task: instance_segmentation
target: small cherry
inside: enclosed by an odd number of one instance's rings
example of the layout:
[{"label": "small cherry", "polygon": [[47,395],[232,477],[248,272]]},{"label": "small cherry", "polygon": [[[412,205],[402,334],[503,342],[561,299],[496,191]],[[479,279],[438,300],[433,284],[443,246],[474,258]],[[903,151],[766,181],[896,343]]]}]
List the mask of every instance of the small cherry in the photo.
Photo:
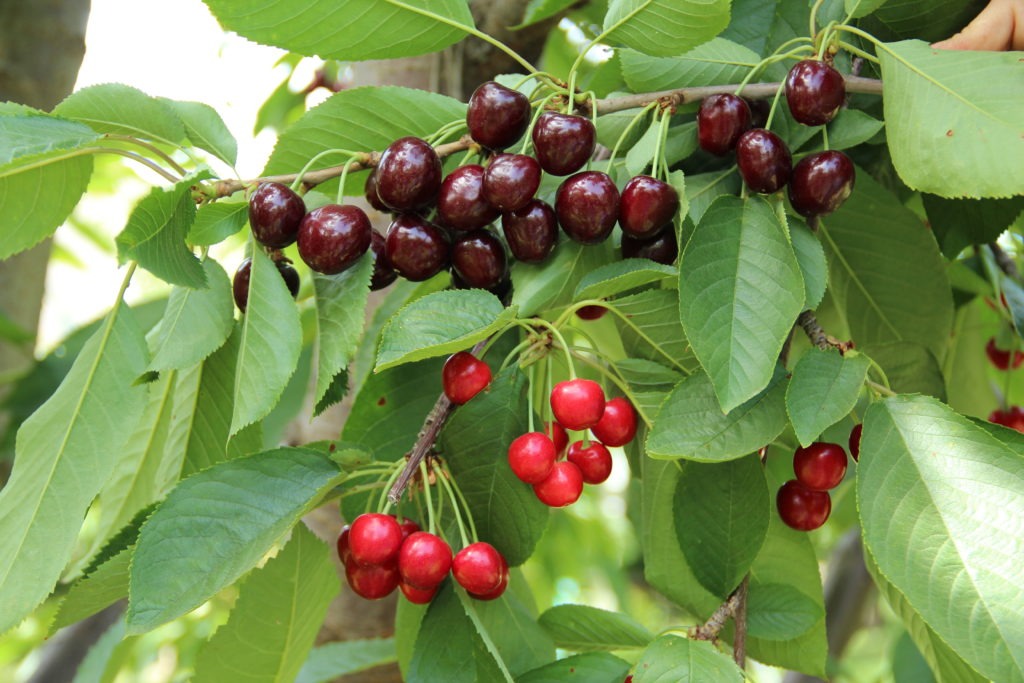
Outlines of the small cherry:
[{"label": "small cherry", "polygon": [[780,137],[770,131],[763,129],[752,129],[742,134],[736,144],[736,159],[741,174],[748,187],[754,192],[770,194],[775,192],[788,182],[792,171],[792,162],[790,152]]},{"label": "small cherry", "polygon": [[576,316],[582,320],[591,321],[597,320],[603,317],[607,313],[608,309],[603,306],[594,304],[596,305],[588,305],[581,307],[575,311]]},{"label": "small cherry", "polygon": [[751,127],[752,113],[746,101],[738,96],[730,94],[717,94],[704,98],[697,115],[698,142],[701,148],[714,155],[722,156],[733,150],[739,137]]},{"label": "small cherry", "polygon": [[507,566],[501,554],[491,545],[485,542],[477,542],[467,546],[459,551],[454,557],[452,567],[452,574],[456,581],[471,594],[484,595],[491,593],[499,587],[502,581],[503,567]]},{"label": "small cherry", "polygon": [[562,176],[572,174],[584,166],[591,157],[595,148],[596,132],[593,123],[586,117],[549,111],[539,115],[532,132],[532,139],[537,160],[542,168],[551,175]]},{"label": "small cherry", "polygon": [[793,465],[796,479],[807,488],[818,491],[826,491],[836,487],[842,480],[845,475],[847,467],[847,455],[840,445],[826,442],[815,442],[806,447],[795,450]]},{"label": "small cherry", "polygon": [[776,505],[782,521],[792,528],[803,531],[809,531],[821,527],[827,519],[831,511],[831,500],[827,491],[816,491],[809,489],[795,479],[788,481],[780,487],[776,499]]},{"label": "small cherry", "polygon": [[470,98],[467,109],[467,127],[473,140],[483,146],[492,149],[504,149],[520,138],[525,132],[529,124],[531,110],[529,100],[526,95],[506,87],[494,81],[488,81],[477,87]]},{"label": "small cherry", "polygon": [[859,423],[853,427],[849,436],[848,447],[849,445],[849,453],[856,463],[859,459],[860,446],[862,434],[863,423]]},{"label": "small cherry", "polygon": [[338,274],[349,268],[370,248],[373,230],[366,214],[356,206],[330,204],[313,210],[303,218],[298,233],[298,249],[300,257],[312,270],[329,275]]},{"label": "small cherry", "polygon": [[438,585],[428,589],[423,589],[412,586],[400,580],[398,586],[404,597],[412,604],[423,605],[430,603],[438,590]]},{"label": "small cherry", "polygon": [[394,282],[398,278],[398,273],[390,266],[385,253],[385,239],[383,235],[374,229],[371,235],[371,243],[370,248],[373,254],[374,260],[373,272],[371,276],[370,289],[376,291],[385,288]]},{"label": "small cherry", "polygon": [[603,414],[605,403],[604,393],[600,385],[592,380],[579,378],[560,382],[552,389],[550,401],[554,416],[559,423],[567,429],[578,431],[591,428],[599,422]]},{"label": "small cherry", "polygon": [[377,565],[393,565],[397,560],[403,540],[401,527],[393,516],[377,513],[367,513],[359,516],[353,521],[349,533],[349,545],[352,562],[364,566]]},{"label": "small cherry", "polygon": [[806,217],[825,215],[834,211],[851,195],[855,184],[855,168],[852,161],[843,152],[832,150],[809,155],[801,160],[793,169],[788,192],[791,204],[796,211]]},{"label": "small cherry", "polygon": [[1002,425],[1015,430],[1024,434],[1024,410],[1019,406],[1013,406],[1007,410],[998,409],[994,411],[989,415],[988,420],[993,423]]},{"label": "small cherry", "polygon": [[587,171],[573,175],[562,182],[556,194],[555,209],[559,224],[570,238],[580,243],[589,245],[601,243],[609,236],[618,218],[620,202],[620,195],[614,182],[606,173],[597,171]]},{"label": "small cherry", "polygon": [[651,239],[663,230],[670,226],[679,208],[678,192],[669,184],[646,175],[638,175],[629,180],[621,193],[618,221],[624,233],[639,239]]},{"label": "small cherry", "polygon": [[556,421],[544,422],[544,434],[550,438],[555,446],[556,456],[559,457],[564,453],[568,445],[568,436],[564,427]]},{"label": "small cherry", "polygon": [[402,534],[402,539],[403,543],[412,534],[421,531],[419,525],[414,521],[410,519],[403,519],[399,524]]},{"label": "small cherry", "polygon": [[502,228],[510,250],[516,259],[528,263],[539,263],[544,261],[553,251],[558,241],[558,224],[554,210],[545,201],[533,199],[520,209],[502,214]]},{"label": "small cherry", "polygon": [[510,467],[515,475],[522,481],[529,484],[536,484],[545,479],[550,473],[555,463],[557,456],[555,445],[549,437],[539,432],[529,432],[514,439],[508,448],[508,459]]},{"label": "small cherry", "polygon": [[489,385],[492,378],[492,373],[487,363],[477,358],[467,351],[460,351],[448,358],[444,365],[442,372],[442,381],[444,393],[453,404],[461,405],[467,402]]},{"label": "small cherry", "polygon": [[592,439],[587,446],[582,440],[571,444],[568,449],[567,460],[578,467],[582,475],[583,481],[588,484],[599,484],[605,482],[610,475],[613,464],[612,457],[605,445],[598,441]]},{"label": "small cherry", "polygon": [[363,566],[351,559],[345,565],[347,580],[352,590],[365,599],[372,600],[384,598],[395,590],[399,582],[399,574],[397,568],[393,565],[377,565]]},{"label": "small cherry", "polygon": [[539,500],[550,507],[564,507],[570,505],[578,500],[582,492],[584,483],[583,474],[577,465],[568,461],[557,461],[546,479],[533,486],[534,492]]},{"label": "small cherry", "polygon": [[453,555],[450,546],[438,536],[427,532],[415,531],[402,544],[398,559],[398,568],[402,582],[421,589],[430,589],[440,584],[451,570]]},{"label": "small cherry", "polygon": [[787,103],[794,119],[800,123],[811,126],[822,125],[832,120],[838,112],[845,99],[845,81],[841,74],[823,61],[811,59],[799,62],[791,68],[786,78],[785,89]]},{"label": "small cherry", "polygon": [[[241,262],[234,275],[232,283],[233,298],[240,311],[244,313],[247,307],[251,275],[251,258],[246,258]],[[297,297],[300,286],[299,275],[286,259],[275,261],[276,267],[284,280],[293,298]]]},{"label": "small cherry", "polygon": [[272,182],[264,182],[259,185],[250,198],[248,206],[249,219],[252,232],[256,241],[265,246],[276,249],[283,248],[295,242],[301,222],[307,211],[303,199],[286,185]]},{"label": "small cherry", "polygon": [[468,288],[490,289],[498,285],[504,278],[507,272],[507,255],[501,242],[493,233],[485,228],[460,235],[456,238],[451,251],[451,260],[452,268]]},{"label": "small cherry", "polygon": [[524,208],[534,196],[540,185],[542,170],[540,164],[532,157],[520,154],[499,154],[492,158],[483,174],[482,189],[483,197],[490,205],[503,212],[515,211]]},{"label": "small cherry", "polygon": [[664,230],[655,237],[649,240],[639,240],[626,234],[622,234],[621,249],[622,258],[645,258],[664,265],[673,265],[678,255],[678,246],[675,230],[670,228]]},{"label": "small cherry", "polygon": [[347,524],[343,526],[336,542],[336,545],[339,558],[342,564],[346,564],[351,556],[350,546],[349,548],[350,525]]},{"label": "small cherry", "polygon": [[[986,355],[993,366],[1000,370],[1007,370],[1011,368],[1011,351],[998,348],[994,337],[991,337],[988,341],[985,348]],[[1015,349],[1012,353],[1012,368],[1016,370],[1024,361],[1024,352]]]},{"label": "small cherry", "polygon": [[608,446],[622,446],[633,440],[637,430],[637,417],[636,412],[630,402],[625,397],[616,397],[606,402],[602,416],[598,422],[591,430],[596,438]]},{"label": "small cherry", "polygon": [[395,211],[414,211],[425,208],[434,202],[440,189],[442,180],[442,165],[440,159],[432,146],[422,139],[410,136],[401,138],[393,142],[382,154],[376,167],[376,186],[378,197],[383,204]]}]

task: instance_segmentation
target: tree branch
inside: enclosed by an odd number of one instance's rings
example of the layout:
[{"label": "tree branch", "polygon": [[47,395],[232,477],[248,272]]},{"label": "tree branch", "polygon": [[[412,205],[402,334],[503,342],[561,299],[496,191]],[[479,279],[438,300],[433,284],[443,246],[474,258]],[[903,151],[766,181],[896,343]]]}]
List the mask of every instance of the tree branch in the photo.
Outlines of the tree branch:
[{"label": "tree branch", "polygon": [[744,580],[730,595],[707,620],[704,624],[693,627],[688,634],[693,639],[711,641],[717,640],[720,633],[727,623],[728,619],[735,616],[742,600],[741,591],[746,585],[746,576]]},{"label": "tree branch", "polygon": [[995,261],[1002,272],[1010,278],[1016,281],[1020,282],[1020,272],[1013,258],[995,242],[992,242],[987,245],[991,251]]},{"label": "tree branch", "polygon": [[740,669],[745,669],[747,625],[747,600],[749,589],[749,574],[746,574],[737,591],[737,601],[733,617],[734,623],[733,657],[735,662]]},{"label": "tree branch", "polygon": [[797,324],[802,328],[812,343],[818,348],[822,350],[838,349],[841,354],[854,347],[851,341],[843,342],[827,334],[821,326],[814,315],[813,311],[807,310],[800,314],[797,320]]}]

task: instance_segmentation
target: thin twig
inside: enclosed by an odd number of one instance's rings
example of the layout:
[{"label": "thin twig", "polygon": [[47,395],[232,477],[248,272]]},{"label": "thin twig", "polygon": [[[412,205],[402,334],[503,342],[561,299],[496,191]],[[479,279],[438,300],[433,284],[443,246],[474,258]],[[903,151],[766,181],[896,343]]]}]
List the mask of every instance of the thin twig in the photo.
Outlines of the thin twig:
[{"label": "thin twig", "polygon": [[749,585],[749,575],[747,573],[736,592],[737,599],[733,617],[734,623],[733,657],[735,662],[740,669],[745,669],[747,625],[747,601]]},{"label": "thin twig", "polygon": [[690,630],[690,637],[698,640],[715,641],[729,619],[735,615],[740,601],[740,588],[737,588],[715,611],[704,624],[697,626]]},{"label": "thin twig", "polygon": [[800,314],[797,320],[797,324],[802,328],[812,343],[819,349],[823,350],[838,349],[842,354],[853,347],[853,342],[843,342],[827,334],[821,326],[812,311],[807,310]]},{"label": "thin twig", "polygon": [[1016,263],[1010,255],[995,242],[992,242],[987,245],[991,251],[995,261],[1002,272],[1015,281],[1020,281],[1020,273]]}]

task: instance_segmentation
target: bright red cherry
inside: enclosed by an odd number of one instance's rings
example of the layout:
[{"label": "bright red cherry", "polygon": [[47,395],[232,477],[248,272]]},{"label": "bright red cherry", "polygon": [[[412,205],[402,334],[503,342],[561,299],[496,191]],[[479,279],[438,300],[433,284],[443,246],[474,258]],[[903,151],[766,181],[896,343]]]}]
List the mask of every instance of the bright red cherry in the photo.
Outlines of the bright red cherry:
[{"label": "bright red cherry", "polygon": [[555,209],[559,224],[570,238],[580,243],[590,245],[602,242],[609,236],[618,218],[620,202],[619,192],[613,180],[605,173],[597,171],[587,171],[573,175],[562,182],[556,194]]},{"label": "bright red cherry", "polygon": [[608,310],[606,307],[599,305],[588,305],[577,309],[575,313],[580,319],[589,321],[598,320],[606,314]]},{"label": "bright red cherry", "polygon": [[497,219],[501,213],[483,198],[483,185],[484,167],[473,164],[457,168],[446,177],[441,186],[437,203],[438,218],[440,223],[455,230],[464,231],[472,231],[483,227]]},{"label": "bright red cherry", "polygon": [[451,569],[453,557],[451,548],[444,540],[433,534],[421,531],[415,531],[402,544],[398,560],[398,567],[402,582],[421,589],[434,588],[442,582]]},{"label": "bright red cherry", "polygon": [[399,524],[402,534],[403,543],[412,534],[421,530],[419,526],[416,522],[409,519],[403,519]]},{"label": "bright red cherry", "polygon": [[621,194],[618,221],[624,233],[639,239],[651,239],[664,229],[670,227],[679,207],[679,199],[677,191],[671,185],[650,176],[642,175],[634,177],[628,181]]},{"label": "bright red cherry", "polygon": [[306,209],[303,199],[288,187],[280,183],[264,182],[259,185],[250,198],[248,208],[250,224],[254,238],[262,245],[276,249],[284,248],[296,241],[300,224],[306,213]]},{"label": "bright red cherry", "polygon": [[848,442],[849,448],[849,453],[855,462],[859,460],[860,446],[863,426],[862,422],[854,426],[850,433]]},{"label": "bright red cherry", "polygon": [[1007,410],[1003,410],[997,409],[990,414],[988,420],[993,423],[1008,427],[1024,434],[1024,410],[1019,406],[1014,406]]},{"label": "bright red cherry", "polygon": [[764,129],[752,129],[741,135],[736,146],[736,155],[738,167],[745,182],[752,191],[766,194],[775,192],[788,182],[792,171],[792,162],[790,153],[784,142],[776,134]]},{"label": "bright red cherry", "polygon": [[568,436],[564,427],[556,421],[552,422],[545,422],[544,427],[544,434],[548,436],[552,441],[555,447],[556,452],[556,456],[560,457],[565,451],[568,445]]},{"label": "bright red cherry", "polygon": [[605,404],[605,395],[600,385],[592,380],[578,378],[560,382],[553,388],[550,399],[553,414],[557,421],[567,429],[579,431],[595,426],[602,417]]},{"label": "bright red cherry", "polygon": [[608,446],[622,446],[633,440],[637,430],[637,417],[636,412],[630,402],[625,397],[616,397],[606,402],[602,416],[598,422],[591,430],[596,438]]},{"label": "bright red cherry", "polygon": [[421,605],[430,604],[438,589],[438,585],[428,589],[423,589],[412,586],[404,582],[400,581],[398,585],[402,593],[409,602],[414,604]]},{"label": "bright red cherry", "polygon": [[448,358],[442,370],[442,381],[444,393],[454,405],[462,405],[474,397],[488,385],[493,377],[488,364],[465,351],[461,351]]},{"label": "bright red cherry", "polygon": [[492,149],[504,149],[520,138],[529,126],[531,109],[529,99],[523,94],[492,81],[488,81],[476,88],[469,101],[467,111],[467,127],[473,140],[483,146]]},{"label": "bright red cherry", "polygon": [[799,62],[793,66],[788,75],[785,84],[786,100],[793,118],[800,123],[811,126],[822,125],[832,120],[838,112],[845,99],[845,82],[842,74],[821,60],[807,59]]},{"label": "bright red cherry", "polygon": [[796,211],[806,217],[825,215],[834,211],[848,198],[854,189],[855,179],[855,168],[851,160],[842,152],[832,150],[812,154],[802,159],[793,169],[788,191],[791,204]]},{"label": "bright red cherry", "polygon": [[363,566],[351,559],[345,565],[347,580],[352,590],[365,599],[372,600],[384,598],[395,590],[399,582],[399,575],[396,565],[377,565]]},{"label": "bright red cherry", "polygon": [[550,474],[557,458],[557,453],[554,444],[550,438],[541,432],[529,432],[514,439],[508,448],[508,459],[510,467],[515,475],[522,481],[529,484],[536,484],[543,480]]},{"label": "bright red cherry", "polygon": [[738,96],[729,94],[716,94],[703,99],[697,116],[698,132],[698,142],[701,148],[714,155],[722,156],[733,150],[740,135],[751,127],[752,114],[747,102]]},{"label": "bright red cherry", "polygon": [[354,520],[349,531],[349,545],[352,561],[362,566],[379,565],[393,565],[397,560],[403,540],[401,527],[393,516],[377,513],[368,513],[361,515]]},{"label": "bright red cherry", "polygon": [[582,440],[571,444],[568,449],[567,460],[578,467],[582,475],[583,481],[588,484],[599,484],[605,482],[610,475],[613,463],[611,455],[605,445],[598,441],[592,439],[587,446]]},{"label": "bright red cherry", "polygon": [[[1006,370],[1011,368],[1011,351],[998,348],[994,337],[991,337],[988,341],[985,349],[986,355],[993,366],[1000,370]],[[1015,349],[1012,353],[1012,368],[1016,370],[1024,361],[1024,352]]]},{"label": "bright red cherry", "polygon": [[809,531],[819,528],[825,523],[831,511],[831,500],[827,491],[812,491],[796,480],[788,480],[778,491],[776,501],[777,508],[782,521],[795,530]]},{"label": "bright red cherry", "polygon": [[442,164],[434,148],[422,139],[410,136],[396,140],[383,152],[376,167],[376,183],[378,196],[382,203],[394,211],[415,211],[431,205],[437,197],[442,181]]},{"label": "bright red cherry", "polygon": [[475,593],[469,592],[470,596],[477,600],[486,601],[497,599],[504,593],[507,588],[509,580],[509,569],[505,558],[498,554],[501,561],[501,576],[498,585],[492,590],[486,593]]},{"label": "bright red cherry", "polygon": [[509,248],[515,258],[526,263],[539,263],[544,261],[553,251],[558,241],[558,225],[554,210],[545,201],[533,199],[520,209],[502,214],[502,228]]},{"label": "bright red cherry", "polygon": [[842,480],[845,475],[847,467],[847,455],[840,445],[826,442],[815,442],[804,448],[798,448],[795,453],[793,465],[796,479],[805,486],[810,489],[818,491],[826,491],[836,487]]},{"label": "bright red cherry", "polygon": [[549,112],[539,115],[532,132],[532,138],[536,157],[543,169],[551,175],[564,176],[575,172],[584,166],[591,157],[595,147],[596,131],[590,119],[578,115]]},{"label": "bright red cherry", "polygon": [[329,275],[341,273],[350,267],[370,248],[373,230],[366,214],[356,206],[331,204],[314,209],[302,219],[298,233],[298,249],[300,257],[312,270]]},{"label": "bright red cherry", "polygon": [[582,493],[584,483],[583,474],[577,465],[568,461],[557,461],[547,478],[533,486],[535,494],[539,500],[550,507],[565,507],[577,501]]},{"label": "bright red cherry", "polygon": [[499,154],[492,158],[484,172],[482,190],[485,200],[492,206],[504,212],[516,211],[525,207],[534,196],[540,185],[542,170],[540,164],[532,157],[520,154]]},{"label": "bright red cherry", "polygon": [[501,584],[503,571],[503,567],[507,566],[501,554],[491,545],[485,542],[476,542],[465,547],[455,555],[452,567],[452,574],[456,581],[471,594],[486,595],[496,590]]},{"label": "bright red cherry", "polygon": [[350,525],[347,524],[343,526],[336,543],[337,550],[340,561],[344,564],[348,562],[351,555],[349,544],[350,529]]}]

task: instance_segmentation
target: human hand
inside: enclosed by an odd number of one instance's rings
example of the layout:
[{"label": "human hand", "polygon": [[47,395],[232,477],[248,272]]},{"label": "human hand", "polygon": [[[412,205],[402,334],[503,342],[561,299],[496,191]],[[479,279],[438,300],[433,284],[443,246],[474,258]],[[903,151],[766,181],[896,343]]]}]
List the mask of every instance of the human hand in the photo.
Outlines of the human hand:
[{"label": "human hand", "polygon": [[991,51],[1024,50],[1024,0],[990,0],[989,4],[980,12],[976,18],[961,31],[950,38],[933,44],[935,48],[955,50],[978,50]]}]

